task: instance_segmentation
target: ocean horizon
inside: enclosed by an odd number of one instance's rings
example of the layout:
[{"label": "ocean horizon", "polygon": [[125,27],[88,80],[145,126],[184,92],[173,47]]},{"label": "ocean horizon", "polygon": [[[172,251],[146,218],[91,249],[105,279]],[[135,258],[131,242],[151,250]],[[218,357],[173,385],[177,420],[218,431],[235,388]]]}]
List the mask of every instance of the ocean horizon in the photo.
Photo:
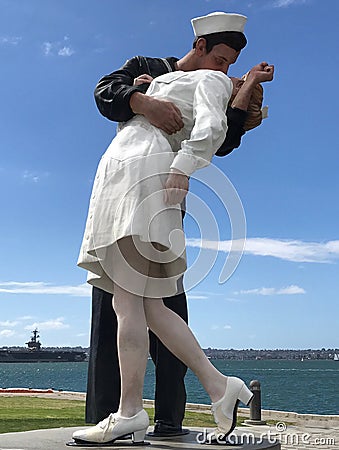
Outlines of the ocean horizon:
[{"label": "ocean horizon", "polygon": [[[226,375],[241,377],[248,384],[253,380],[260,380],[261,386],[262,409],[267,409],[309,414],[339,414],[339,396],[337,387],[339,380],[339,362],[330,360],[228,360],[211,359],[214,365]],[[0,388],[24,388],[47,389],[82,392],[86,392],[88,362],[68,362],[64,363],[0,363]],[[185,379],[187,394],[187,402],[192,403],[209,404],[210,400],[194,374],[189,369]],[[155,378],[153,361],[149,360],[147,366],[143,397],[149,399],[154,399]]]}]

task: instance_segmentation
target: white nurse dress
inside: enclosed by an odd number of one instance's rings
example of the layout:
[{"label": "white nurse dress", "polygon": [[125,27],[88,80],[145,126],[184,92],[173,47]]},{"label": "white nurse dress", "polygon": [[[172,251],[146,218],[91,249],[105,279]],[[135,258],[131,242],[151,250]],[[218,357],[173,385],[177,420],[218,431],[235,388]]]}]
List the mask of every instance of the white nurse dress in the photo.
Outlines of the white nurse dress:
[{"label": "white nurse dress", "polygon": [[103,155],[98,167],[93,187],[85,230],[77,265],[88,271],[88,282],[108,292],[115,292],[111,272],[112,261],[110,247],[120,239],[127,236],[134,236],[142,243],[152,243],[162,249],[158,262],[162,267],[162,275],[147,285],[147,291],[144,295],[150,297],[165,297],[175,295],[177,291],[177,281],[186,269],[185,243],[182,227],[181,205],[169,206],[164,203],[163,190],[170,168],[177,169],[189,176],[196,170],[208,166],[214,154],[224,141],[227,129],[226,108],[232,92],[232,82],[223,72],[202,69],[190,72],[177,71],[160,76],[153,80],[146,94],[168,100],[177,105],[183,117],[184,127],[173,135],[168,135],[152,125],[142,116],[138,115],[122,125],[120,130]]}]

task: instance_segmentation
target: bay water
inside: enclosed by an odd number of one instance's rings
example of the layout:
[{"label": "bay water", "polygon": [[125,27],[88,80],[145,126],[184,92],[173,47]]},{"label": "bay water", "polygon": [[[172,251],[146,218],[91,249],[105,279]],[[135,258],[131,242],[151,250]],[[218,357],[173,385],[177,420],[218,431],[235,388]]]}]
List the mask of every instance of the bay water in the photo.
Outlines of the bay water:
[{"label": "bay water", "polygon": [[[241,361],[231,360],[212,360],[213,364],[226,375],[238,376],[248,383],[252,380],[260,380],[262,393],[262,408],[315,414],[339,414],[339,362],[330,360],[245,360]],[[70,363],[0,363],[0,388],[25,388],[48,389],[82,392],[86,392],[87,372],[87,362]],[[209,404],[209,398],[193,373],[189,369],[185,380],[187,392],[187,401],[191,403],[198,403]],[[153,362],[148,360],[144,390],[144,398],[154,399],[155,380]]]}]

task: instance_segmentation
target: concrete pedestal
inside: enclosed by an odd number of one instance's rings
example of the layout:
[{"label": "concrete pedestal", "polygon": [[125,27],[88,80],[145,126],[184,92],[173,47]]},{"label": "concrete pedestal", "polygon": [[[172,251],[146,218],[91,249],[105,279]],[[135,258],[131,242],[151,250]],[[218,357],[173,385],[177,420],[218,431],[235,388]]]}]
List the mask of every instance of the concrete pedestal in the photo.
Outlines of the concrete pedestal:
[{"label": "concrete pedestal", "polygon": [[[276,450],[281,450],[280,443],[267,440],[255,437],[251,430],[236,430],[230,437],[231,442],[229,444],[211,445],[201,444],[205,434],[205,430],[198,428],[191,428],[191,432],[187,435],[174,438],[153,438],[147,437],[147,441],[152,445],[141,447],[132,446],[131,441],[118,441],[115,446],[107,447],[91,447],[94,448],[133,449],[168,450],[174,449],[197,450],[201,450],[221,448],[243,450],[261,450],[265,449]],[[22,450],[65,450],[75,448],[81,449],[85,447],[67,447],[65,444],[73,439],[71,439],[73,432],[82,428],[59,428],[55,429],[30,431],[26,432],[0,434],[0,450],[7,450],[11,449]]]}]

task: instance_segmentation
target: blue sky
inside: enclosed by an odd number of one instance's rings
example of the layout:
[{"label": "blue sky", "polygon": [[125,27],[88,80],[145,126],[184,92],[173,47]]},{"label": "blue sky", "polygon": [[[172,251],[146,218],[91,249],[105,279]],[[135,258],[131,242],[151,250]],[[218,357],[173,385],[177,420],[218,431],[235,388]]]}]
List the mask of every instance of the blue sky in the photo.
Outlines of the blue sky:
[{"label": "blue sky", "polygon": [[[229,228],[216,213],[221,236],[202,236],[199,245],[207,255],[219,239],[222,248],[211,273],[189,293],[190,324],[203,347],[230,348],[338,348],[339,235],[337,113],[339,98],[336,78],[339,70],[337,24],[339,5],[337,0],[204,0],[150,0],[125,2],[76,0],[0,0],[0,87],[2,100],[0,106],[0,179],[1,201],[0,243],[2,249],[0,279],[0,346],[24,344],[35,325],[39,328],[43,345],[89,345],[90,289],[85,284],[85,272],[76,266],[93,178],[99,159],[115,133],[115,126],[97,113],[92,92],[100,77],[120,67],[126,59],[138,54],[150,56],[182,56],[190,50],[193,37],[190,18],[216,11],[239,12],[248,16],[246,31],[249,43],[228,73],[239,77],[256,63],[265,60],[276,65],[275,81],[265,87],[265,103],[269,105],[269,118],[257,129],[246,134],[241,147],[226,158],[214,158],[213,162],[230,180],[241,198],[247,222],[247,240],[244,254],[234,274],[223,284],[218,283],[230,239]],[[185,223],[189,260],[192,264],[198,251],[199,227],[189,217]],[[197,183],[192,183],[192,193],[204,195]],[[210,197],[210,207],[218,210],[217,200]]]}]

